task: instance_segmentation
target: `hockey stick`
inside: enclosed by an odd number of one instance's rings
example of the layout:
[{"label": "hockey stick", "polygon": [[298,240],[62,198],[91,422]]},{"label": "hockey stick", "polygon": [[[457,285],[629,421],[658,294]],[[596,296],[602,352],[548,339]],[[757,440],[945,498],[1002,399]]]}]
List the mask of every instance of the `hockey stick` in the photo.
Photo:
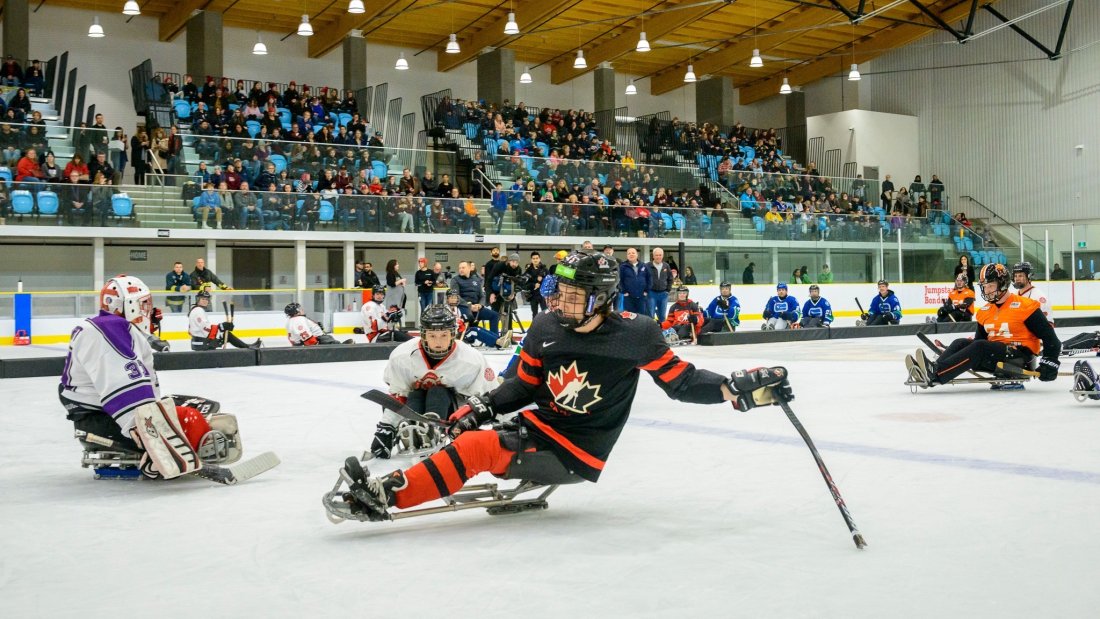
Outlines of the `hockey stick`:
[{"label": "hockey stick", "polygon": [[997,369],[1001,371],[1019,375],[1019,376],[1036,377],[1040,376],[1039,372],[1027,369],[1018,369],[1007,365],[1003,362],[997,362]]},{"label": "hockey stick", "polygon": [[368,400],[376,403],[388,410],[392,411],[407,420],[412,422],[436,427],[444,429],[449,429],[449,425],[443,421],[435,418],[430,418],[420,414],[415,411],[395,398],[384,392],[376,389],[373,389],[362,394],[361,397]]},{"label": "hockey stick", "polygon": [[[239,482],[253,478],[279,465],[281,461],[274,452],[265,452],[250,459],[225,466],[210,464],[204,464],[202,468],[188,475],[226,485],[234,485]],[[75,436],[88,442],[135,455],[140,457],[142,451],[136,451],[126,446],[120,445],[117,441],[91,433],[77,431]]]},{"label": "hockey stick", "polygon": [[867,545],[862,535],[857,528],[838,489],[812,440],[786,400],[780,399],[779,404],[788,418],[799,433],[810,450],[841,514],[852,536],[853,541],[858,549],[864,549]]},{"label": "hockey stick", "polygon": [[[866,319],[862,318],[867,314],[863,308],[860,301],[857,297],[854,299],[860,312],[860,319],[866,323]],[[862,325],[866,327],[866,324]]]}]

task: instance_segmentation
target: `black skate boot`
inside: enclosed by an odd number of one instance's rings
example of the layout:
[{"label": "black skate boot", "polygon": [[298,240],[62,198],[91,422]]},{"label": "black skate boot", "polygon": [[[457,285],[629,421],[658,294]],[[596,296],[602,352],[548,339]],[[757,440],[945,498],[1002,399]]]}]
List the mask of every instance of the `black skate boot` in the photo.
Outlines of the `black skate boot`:
[{"label": "black skate boot", "polygon": [[406,482],[402,471],[398,470],[381,477],[368,477],[369,473],[355,457],[348,457],[340,474],[349,487],[349,491],[344,493],[342,497],[350,509],[351,515],[364,516],[371,521],[392,520],[388,510],[395,502],[394,492],[404,487]]},{"label": "black skate boot", "polygon": [[397,432],[395,427],[389,424],[383,422],[379,422],[376,427],[376,432],[371,445],[371,453],[377,458],[386,459],[390,458],[393,448]]},{"label": "black skate boot", "polygon": [[1080,360],[1075,363],[1074,372],[1075,385],[1074,390],[1077,392],[1092,392],[1084,394],[1087,398],[1094,400],[1100,400],[1100,386],[1097,381],[1097,377],[1090,363],[1085,360]]}]

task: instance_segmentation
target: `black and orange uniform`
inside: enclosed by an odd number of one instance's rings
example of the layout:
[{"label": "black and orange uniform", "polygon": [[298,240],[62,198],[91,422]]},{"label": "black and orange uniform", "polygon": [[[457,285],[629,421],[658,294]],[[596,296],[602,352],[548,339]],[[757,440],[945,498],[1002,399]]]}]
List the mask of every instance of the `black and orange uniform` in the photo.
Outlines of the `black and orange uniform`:
[{"label": "black and orange uniform", "polygon": [[936,361],[933,382],[943,384],[970,370],[993,372],[997,371],[997,363],[1011,361],[1027,367],[1037,354],[1056,363],[1061,349],[1061,344],[1053,329],[1047,321],[1038,302],[1006,292],[997,303],[990,303],[978,310],[976,316],[977,326],[973,340],[961,339],[954,341]]},{"label": "black and orange uniform", "polygon": [[674,329],[678,337],[682,340],[693,340],[707,319],[695,301],[685,300],[677,301],[668,308],[667,318],[661,325],[662,329]]},{"label": "black and orange uniform", "polygon": [[671,398],[687,402],[711,404],[724,402],[721,388],[727,378],[679,359],[667,345],[656,322],[630,313],[608,315],[596,330],[580,334],[562,327],[552,313],[539,313],[524,340],[516,374],[488,395],[488,402],[499,415],[534,403],[536,408],[520,412],[518,430],[481,430],[464,432],[444,449],[404,472],[407,484],[395,492],[396,506],[402,509],[457,492],[468,479],[485,470],[499,476],[505,474],[516,452],[551,451],[567,470],[586,480],[596,482],[630,414],[641,371],[645,369]]},{"label": "black and orange uniform", "polygon": [[937,312],[937,322],[967,322],[973,318],[975,311],[974,307],[976,299],[975,292],[968,287],[964,287],[960,290],[956,287],[950,291],[943,305]]}]

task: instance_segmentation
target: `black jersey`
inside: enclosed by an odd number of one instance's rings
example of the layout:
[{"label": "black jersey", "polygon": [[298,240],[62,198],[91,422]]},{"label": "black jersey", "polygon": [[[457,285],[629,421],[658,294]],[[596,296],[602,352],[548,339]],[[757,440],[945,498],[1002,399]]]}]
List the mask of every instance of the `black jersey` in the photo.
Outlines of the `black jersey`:
[{"label": "black jersey", "polygon": [[611,315],[592,333],[578,333],[563,328],[551,313],[538,314],[524,340],[516,375],[490,394],[490,402],[497,413],[506,413],[534,403],[538,408],[521,412],[522,422],[541,447],[551,449],[571,471],[590,481],[596,481],[629,416],[641,370],[647,370],[667,394],[677,400],[699,403],[721,403],[724,399],[720,388],[726,378],[679,359],[666,344],[658,324],[651,319],[624,312]]}]

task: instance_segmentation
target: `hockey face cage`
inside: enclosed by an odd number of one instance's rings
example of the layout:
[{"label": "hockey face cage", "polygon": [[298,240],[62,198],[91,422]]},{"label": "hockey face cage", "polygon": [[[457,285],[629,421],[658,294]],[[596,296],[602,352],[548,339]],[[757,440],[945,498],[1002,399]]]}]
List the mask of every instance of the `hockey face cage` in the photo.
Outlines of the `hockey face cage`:
[{"label": "hockey face cage", "polygon": [[[458,329],[457,320],[453,312],[446,307],[438,305],[431,305],[426,308],[420,319],[421,339],[423,344],[422,348],[428,356],[434,359],[440,359],[449,354],[454,345]],[[430,332],[445,332],[447,336],[445,347],[435,348],[430,345],[433,338],[427,337]]]},{"label": "hockey face cage", "polygon": [[122,274],[107,281],[100,292],[100,309],[122,317],[146,333],[150,332],[153,312],[152,297],[149,289],[139,278]]},{"label": "hockey face cage", "polygon": [[[990,264],[982,267],[978,277],[978,279],[981,289],[982,298],[989,303],[995,303],[1001,299],[1008,290],[1010,276],[1004,265],[1000,264]],[[996,284],[997,288],[993,293],[989,292],[985,289],[987,284]]]},{"label": "hockey face cage", "polygon": [[[562,327],[572,330],[586,325],[597,315],[606,314],[611,308],[619,281],[618,262],[601,254],[578,252],[570,253],[555,269],[552,285],[553,289],[547,298]],[[582,293],[583,299],[579,304],[569,297],[579,296],[573,294],[563,295],[563,287],[579,289]]]}]

